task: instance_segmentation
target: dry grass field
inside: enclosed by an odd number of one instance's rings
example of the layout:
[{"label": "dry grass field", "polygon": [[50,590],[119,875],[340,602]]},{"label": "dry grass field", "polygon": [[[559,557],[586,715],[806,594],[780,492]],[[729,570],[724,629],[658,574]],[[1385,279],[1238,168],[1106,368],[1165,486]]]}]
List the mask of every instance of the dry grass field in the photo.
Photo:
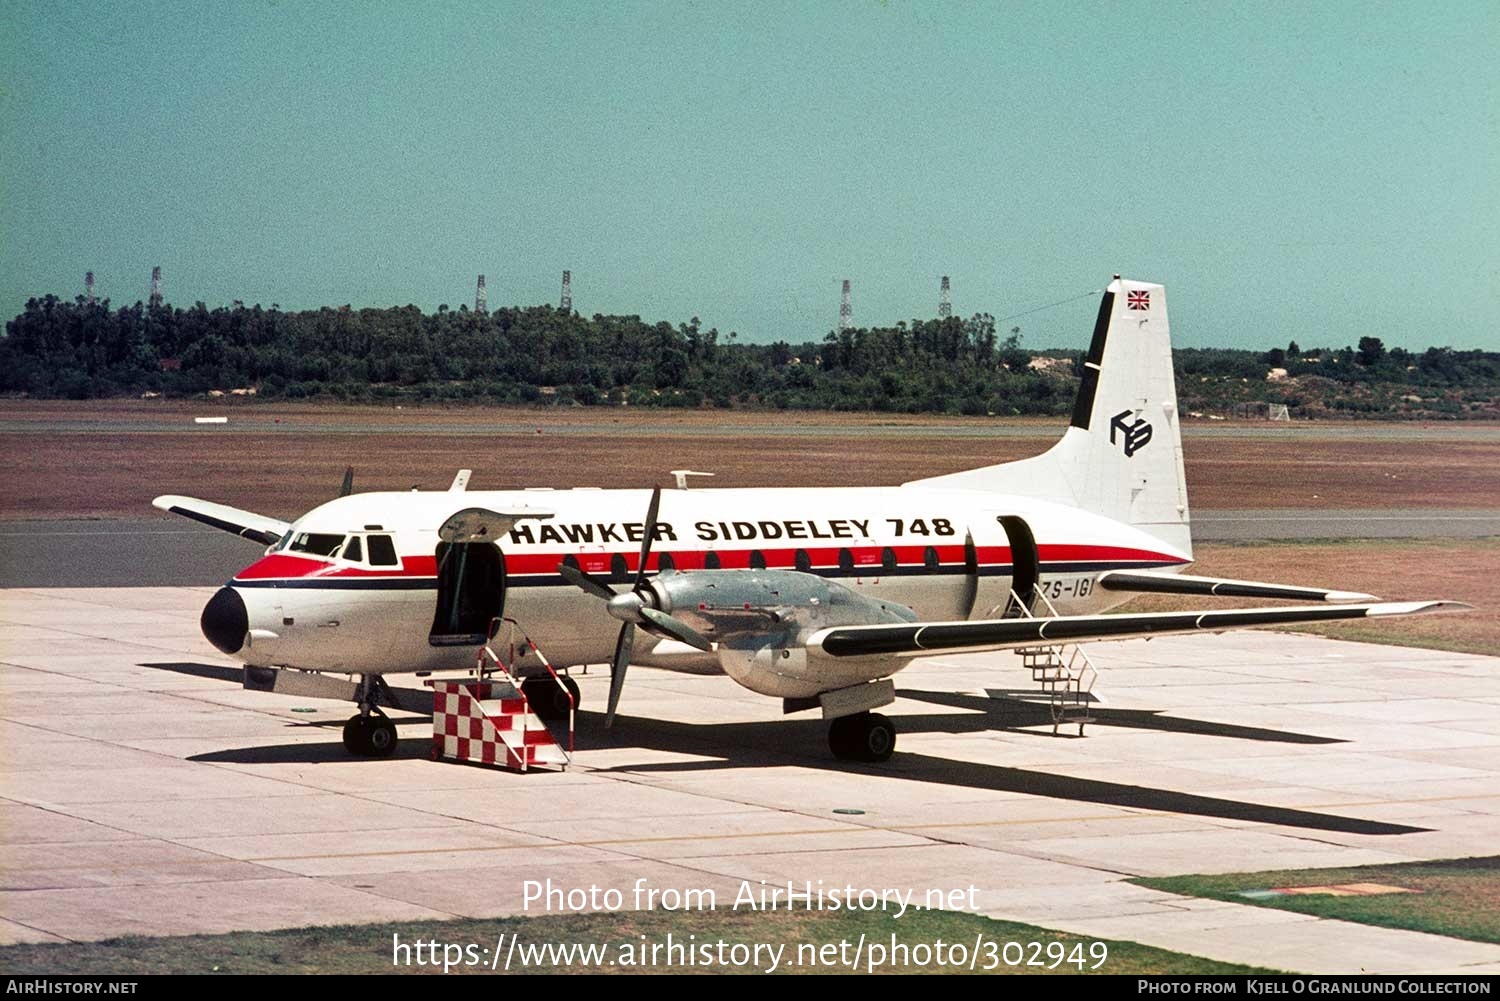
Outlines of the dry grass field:
[{"label": "dry grass field", "polygon": [[[183,492],[281,517],[292,517],[331,497],[347,464],[355,466],[359,490],[443,487],[458,468],[474,468],[473,488],[635,486],[668,483],[674,467],[714,471],[713,486],[888,484],[1034,455],[1050,446],[1063,429],[1059,421],[998,422],[967,418],[703,411],[459,409],[338,408],[255,404],[206,409],[203,403],[144,404],[140,401],[70,404],[11,401],[0,405],[0,417],[11,430],[0,432],[0,518],[149,517],[153,495]],[[1186,436],[1183,449],[1195,508],[1456,508],[1496,506],[1500,497],[1500,436],[1434,441],[1387,435],[1382,425],[1364,425],[1355,437],[1320,436],[1314,427],[1293,437]],[[192,416],[228,412],[230,425],[194,426]],[[73,422],[87,430],[48,431],[59,421]]]}]

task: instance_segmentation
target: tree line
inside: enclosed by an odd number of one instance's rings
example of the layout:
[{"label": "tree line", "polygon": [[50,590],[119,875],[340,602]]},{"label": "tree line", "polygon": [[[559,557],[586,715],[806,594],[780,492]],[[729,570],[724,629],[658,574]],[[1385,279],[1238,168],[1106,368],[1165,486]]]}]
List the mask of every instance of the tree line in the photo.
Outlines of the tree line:
[{"label": "tree line", "polygon": [[[830,332],[821,342],[746,344],[692,319],[685,323],[647,322],[636,316],[581,315],[544,306],[424,311],[415,306],[288,311],[237,302],[228,307],[92,303],[49,296],[30,299],[0,339],[0,394],[41,398],[85,399],[154,394],[183,397],[252,386],[260,397],[600,404],[733,407],[1056,415],[1069,412],[1082,362],[1082,353],[1026,350],[1018,327],[1001,336],[988,313]],[[1263,387],[1272,367],[1325,382],[1426,387],[1437,392],[1500,382],[1500,353],[1432,348],[1418,356],[1365,337],[1356,349],[1303,351],[1294,344],[1270,352],[1206,349],[1176,351],[1180,391],[1189,406],[1195,386],[1253,381]]]}]

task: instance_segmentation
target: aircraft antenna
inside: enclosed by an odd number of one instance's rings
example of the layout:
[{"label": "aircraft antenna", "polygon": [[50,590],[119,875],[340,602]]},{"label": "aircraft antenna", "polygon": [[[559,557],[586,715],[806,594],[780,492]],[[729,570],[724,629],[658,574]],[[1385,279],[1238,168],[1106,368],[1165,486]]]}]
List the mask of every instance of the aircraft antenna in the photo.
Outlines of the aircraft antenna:
[{"label": "aircraft antenna", "polygon": [[570,313],[573,307],[572,303],[571,274],[570,270],[563,270],[562,275],[562,288],[559,309],[564,312]]},{"label": "aircraft antenna", "polygon": [[477,282],[475,298],[475,312],[482,315],[487,314],[487,303],[485,277],[484,273],[480,273],[477,278]]},{"label": "aircraft antenna", "polygon": [[85,277],[85,295],[86,303],[90,305],[94,304],[96,300],[95,293],[95,285],[94,272],[87,271]]},{"label": "aircraft antenna", "polygon": [[952,313],[949,276],[941,276],[940,289],[940,299],[938,309],[938,318],[943,319],[951,317]]},{"label": "aircraft antenna", "polygon": [[843,331],[852,327],[851,288],[851,281],[845,278],[842,282],[842,290],[838,326],[838,331]]},{"label": "aircraft antenna", "polygon": [[160,307],[163,301],[162,288],[161,268],[159,265],[152,268],[148,305],[153,308]]}]

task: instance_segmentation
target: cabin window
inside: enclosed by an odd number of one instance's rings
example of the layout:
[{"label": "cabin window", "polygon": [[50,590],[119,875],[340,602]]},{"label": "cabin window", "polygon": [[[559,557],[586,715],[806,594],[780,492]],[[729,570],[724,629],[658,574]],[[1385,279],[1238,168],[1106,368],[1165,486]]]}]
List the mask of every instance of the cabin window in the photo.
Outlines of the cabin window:
[{"label": "cabin window", "polygon": [[367,538],[367,543],[369,554],[369,563],[373,566],[395,566],[399,563],[391,536],[387,535],[372,535]]},{"label": "cabin window", "polygon": [[341,534],[309,533],[298,533],[287,547],[289,551],[327,557],[332,555],[343,544],[345,536]]},{"label": "cabin window", "polygon": [[810,557],[806,550],[800,548],[795,551],[794,560],[796,570],[803,572],[807,572],[811,570],[811,562]]},{"label": "cabin window", "polygon": [[897,557],[892,547],[884,547],[882,551],[881,560],[883,572],[887,574],[893,574],[897,569]]},{"label": "cabin window", "polygon": [[704,561],[704,569],[711,570],[717,570],[721,568],[721,560],[717,552],[711,551],[706,554]]},{"label": "cabin window", "polygon": [[750,569],[757,570],[762,570],[766,569],[766,561],[763,553],[759,550],[753,550],[750,555],[749,562]]},{"label": "cabin window", "polygon": [[610,573],[612,578],[617,581],[623,581],[629,578],[628,564],[624,555],[616,553],[611,557],[610,566]]},{"label": "cabin window", "polygon": [[352,562],[363,562],[363,544],[360,536],[355,535],[349,537],[340,554],[343,559]]},{"label": "cabin window", "polygon": [[928,571],[936,571],[939,567],[939,558],[936,549],[931,546],[927,546],[924,552],[924,565]]},{"label": "cabin window", "polygon": [[661,553],[658,557],[658,572],[675,571],[675,561],[670,553]]},{"label": "cabin window", "polygon": [[846,548],[841,548],[838,557],[839,568],[844,574],[852,573],[854,566],[854,558],[852,552]]}]

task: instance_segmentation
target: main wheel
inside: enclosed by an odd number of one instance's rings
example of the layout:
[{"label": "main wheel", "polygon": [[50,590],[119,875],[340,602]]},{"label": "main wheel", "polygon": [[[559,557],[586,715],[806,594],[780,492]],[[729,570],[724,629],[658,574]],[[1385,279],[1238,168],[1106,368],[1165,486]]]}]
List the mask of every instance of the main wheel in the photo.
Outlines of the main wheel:
[{"label": "main wheel", "polygon": [[559,676],[560,685],[549,676],[535,676],[523,682],[522,691],[533,711],[544,721],[565,720],[570,710],[569,695],[573,696],[571,706],[576,709],[580,696],[578,685],[570,677]]},{"label": "main wheel", "polygon": [[896,730],[892,722],[886,717],[877,713],[868,713],[860,737],[859,745],[862,760],[879,763],[889,760],[893,753],[896,742]]},{"label": "main wheel", "polygon": [[837,759],[873,762],[884,762],[890,758],[894,750],[896,735],[895,727],[888,718],[880,714],[866,712],[838,718],[832,721],[829,730],[829,747]]}]

